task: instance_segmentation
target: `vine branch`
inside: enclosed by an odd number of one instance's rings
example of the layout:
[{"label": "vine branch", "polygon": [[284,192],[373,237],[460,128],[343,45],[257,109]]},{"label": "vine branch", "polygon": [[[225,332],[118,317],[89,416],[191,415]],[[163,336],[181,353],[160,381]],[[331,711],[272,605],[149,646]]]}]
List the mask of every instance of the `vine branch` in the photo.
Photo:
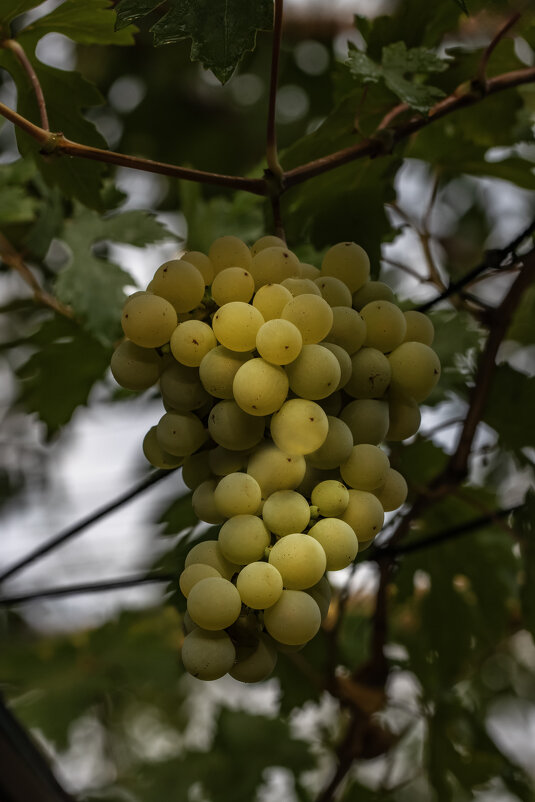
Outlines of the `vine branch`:
[{"label": "vine branch", "polygon": [[169,574],[155,574],[143,574],[99,582],[74,584],[58,587],[46,588],[29,593],[0,597],[0,606],[12,606],[25,603],[44,598],[56,598],[68,595],[95,593],[122,589],[148,583],[173,581],[176,577]]},{"label": "vine branch", "polygon": [[500,27],[484,52],[481,58],[476,81],[483,87],[485,87],[487,83],[486,71],[489,60],[495,48],[506,34],[520,19],[522,15],[520,12],[516,12]]}]

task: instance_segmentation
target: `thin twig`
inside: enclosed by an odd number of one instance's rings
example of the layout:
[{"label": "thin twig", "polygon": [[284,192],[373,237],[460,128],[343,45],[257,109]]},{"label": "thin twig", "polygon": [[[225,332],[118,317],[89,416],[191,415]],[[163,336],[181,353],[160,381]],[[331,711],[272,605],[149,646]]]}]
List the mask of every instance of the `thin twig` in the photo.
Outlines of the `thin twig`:
[{"label": "thin twig", "polygon": [[389,127],[395,118],[406,112],[410,110],[410,106],[405,103],[400,103],[387,112],[377,127],[377,131],[381,131]]},{"label": "thin twig", "polygon": [[42,128],[46,131],[50,130],[48,117],[44,95],[38,78],[33,67],[24,50],[18,41],[11,39],[7,39],[0,42],[0,46],[12,52],[28,76],[36,97]]},{"label": "thin twig", "polygon": [[484,52],[480,61],[477,74],[477,81],[483,88],[486,84],[486,75],[488,62],[494,50],[504,36],[519,20],[522,16],[520,12],[516,12],[500,27]]},{"label": "thin twig", "polygon": [[430,279],[418,273],[417,271],[405,264],[396,260],[390,258],[382,257],[382,261],[396,268],[401,270],[417,280],[422,283],[429,283]]},{"label": "thin twig", "polygon": [[112,579],[106,581],[75,584],[57,587],[46,588],[25,594],[16,594],[9,596],[0,597],[0,606],[13,606],[44,598],[57,598],[68,595],[89,594],[116,590],[154,582],[168,582],[173,580],[177,577],[169,574],[141,574],[136,576]]}]

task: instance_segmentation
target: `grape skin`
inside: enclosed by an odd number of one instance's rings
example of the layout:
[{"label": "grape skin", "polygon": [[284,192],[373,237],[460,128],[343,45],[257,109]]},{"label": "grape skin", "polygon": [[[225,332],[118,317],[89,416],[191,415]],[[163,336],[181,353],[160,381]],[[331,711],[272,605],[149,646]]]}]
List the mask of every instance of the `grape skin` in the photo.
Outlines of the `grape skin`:
[{"label": "grape skin", "polygon": [[222,306],[229,302],[236,301],[249,302],[254,293],[254,280],[251,274],[247,270],[237,267],[229,267],[218,273],[213,282],[211,287],[212,297],[218,306]]},{"label": "grape skin", "polygon": [[182,479],[187,487],[191,490],[195,490],[200,484],[211,477],[211,471],[209,463],[209,451],[201,451],[193,454],[185,458],[182,468]]},{"label": "grape skin", "polygon": [[187,602],[187,609],[193,621],[205,630],[221,630],[231,625],[239,616],[241,609],[241,599],[235,586],[228,580],[221,577],[208,577],[197,582],[190,591]]},{"label": "grape skin", "polygon": [[396,299],[391,288],[383,282],[379,281],[368,281],[358,290],[353,295],[353,307],[359,311],[367,304],[374,301],[385,300],[394,303]]},{"label": "grape skin", "polygon": [[303,399],[292,399],[285,402],[279,411],[272,416],[270,429],[273,440],[280,450],[293,455],[308,454],[320,447],[324,442],[328,433],[328,419],[322,408],[314,402]]},{"label": "grape skin", "polygon": [[252,304],[262,315],[266,323],[270,320],[281,318],[282,311],[288,302],[292,300],[292,296],[288,289],[277,283],[270,283],[261,287],[256,293],[253,298]]},{"label": "grape skin", "polygon": [[270,534],[261,518],[250,514],[241,514],[234,516],[225,522],[219,531],[219,542],[221,550],[226,559],[238,565],[243,565],[260,560],[271,541]]},{"label": "grape skin", "polygon": [[195,584],[202,579],[209,577],[217,577],[222,575],[212,566],[200,563],[195,563],[185,568],[180,575],[179,580],[179,586],[182,593],[186,599]]},{"label": "grape skin", "polygon": [[308,593],[297,590],[283,590],[280,599],[264,612],[264,623],[269,634],[278,642],[291,646],[299,646],[311,640],[318,632],[321,622],[321,614],[318,605]]},{"label": "grape skin", "polygon": [[284,587],[293,590],[303,590],[317,583],[326,570],[326,558],[325,553],[318,541],[305,534],[291,533],[281,538],[272,548],[269,557],[269,563],[279,570],[283,580]]},{"label": "grape skin", "polygon": [[380,350],[368,346],[362,348],[351,356],[352,371],[351,376],[345,387],[346,392],[353,397],[359,399],[371,398],[376,399],[383,397],[391,382],[391,369],[389,360]]},{"label": "grape skin", "polygon": [[271,443],[265,443],[251,454],[247,466],[247,473],[253,476],[260,485],[264,499],[276,490],[295,489],[302,481],[306,470],[305,458],[301,455],[291,455],[284,452]]},{"label": "grape skin", "polygon": [[239,301],[233,301],[222,306],[215,314],[212,321],[213,331],[218,341],[224,346],[232,351],[245,352],[254,349],[258,330],[265,321],[260,312],[252,305]]},{"label": "grape skin", "polygon": [[196,628],[189,633],[184,640],[181,653],[182,661],[187,672],[198,679],[206,681],[219,679],[232,669],[236,658],[235,648],[226,632],[222,631],[207,631]]},{"label": "grape skin", "polygon": [[360,313],[366,324],[367,331],[365,345],[379,350],[385,353],[391,352],[402,343],[406,333],[407,324],[403,312],[393,303],[386,301],[373,301],[362,308]]},{"label": "grape skin", "polygon": [[327,302],[320,296],[309,294],[304,294],[295,297],[284,306],[281,317],[293,323],[300,330],[304,344],[313,344],[318,343],[325,338],[331,329],[333,322],[333,311]]},{"label": "grape skin", "polygon": [[382,485],[386,480],[390,466],[387,455],[377,446],[370,444],[359,444],[354,446],[348,459],[340,465],[340,473],[345,483],[354,489],[368,491],[373,491]]},{"label": "grape skin", "polygon": [[326,253],[322,262],[322,275],[333,276],[344,282],[352,294],[362,287],[369,278],[370,270],[369,258],[365,250],[355,242],[341,242],[331,247]]},{"label": "grape skin", "polygon": [[344,348],[350,356],[360,349],[365,342],[366,334],[366,325],[360,314],[355,310],[346,306],[338,306],[332,308],[333,318],[331,327],[326,336],[329,341]]},{"label": "grape skin", "polygon": [[235,573],[239,570],[239,567],[226,559],[223,555],[218,540],[206,540],[198,543],[191,548],[187,555],[185,562],[185,567],[198,563],[206,564],[215,568],[223,578],[230,580]]},{"label": "grape skin", "polygon": [[261,498],[261,490],[259,485],[253,477],[245,473],[238,472],[227,475],[219,481],[214,492],[214,500],[216,508],[220,514],[227,518],[238,515],[249,514],[254,515],[260,506]]},{"label": "grape skin", "polygon": [[150,284],[152,293],[168,300],[173,306],[177,313],[189,312],[199,305],[203,298],[205,289],[205,282],[202,274],[194,265],[184,260],[171,260],[161,265],[156,272]]},{"label": "grape skin", "polygon": [[387,401],[371,399],[358,399],[349,403],[340,413],[340,417],[348,426],[351,431],[355,445],[361,443],[378,444],[384,440],[389,426],[389,407]]},{"label": "grape skin", "polygon": [[134,391],[143,391],[155,384],[159,378],[162,362],[156,351],[151,348],[143,348],[129,340],[125,340],[117,346],[112,355],[110,365],[112,374],[116,382],[123,388]]},{"label": "grape skin", "polygon": [[215,490],[217,486],[217,480],[210,478],[199,484],[194,490],[192,498],[192,506],[195,514],[199,519],[208,523],[217,524],[222,523],[225,519],[218,509],[215,502]]},{"label": "grape skin", "polygon": [[207,440],[207,433],[201,421],[192,413],[165,413],[157,424],[157,439],[162,449],[173,455],[184,457],[192,454]]},{"label": "grape skin", "polygon": [[213,266],[215,276],[224,269],[230,267],[242,267],[249,271],[252,261],[252,257],[248,246],[236,236],[228,235],[217,238],[212,244],[209,249],[208,256]]},{"label": "grape skin", "polygon": [[253,653],[242,659],[240,657],[238,649],[237,662],[229,672],[233,678],[241,682],[248,683],[259,682],[265,680],[273,671],[277,662],[277,650],[267,637],[261,635],[259,639],[257,647]]},{"label": "grape skin", "polygon": [[273,365],[286,365],[294,361],[300,354],[303,346],[302,335],[298,328],[289,321],[281,319],[272,319],[265,322],[258,331],[256,339],[256,347],[261,357]]},{"label": "grape skin", "polygon": [[331,571],[342,570],[352,563],[357,554],[359,545],[354,531],[348,523],[335,517],[328,517],[320,520],[310,529],[308,535],[318,540],[326,555],[326,570]]},{"label": "grape skin", "polygon": [[324,480],[316,485],[313,489],[311,495],[311,503],[318,508],[320,514],[325,517],[336,517],[342,515],[345,511],[349,503],[349,493],[347,488],[342,482],[335,480]]},{"label": "grape skin", "polygon": [[415,341],[420,342],[428,346],[432,345],[434,338],[434,327],[430,318],[426,315],[416,310],[409,310],[404,313],[407,326],[404,341]]},{"label": "grape skin", "polygon": [[318,344],[303,345],[301,352],[294,361],[286,366],[286,373],[288,377],[290,389],[297,395],[304,399],[317,400],[325,398],[337,389],[341,376],[340,365],[335,355],[329,350]]},{"label": "grape skin", "polygon": [[143,441],[143,452],[146,459],[153,467],[165,470],[179,467],[183,462],[185,458],[170,454],[163,449],[158,442],[157,433],[157,427],[153,426],[146,434]]},{"label": "grape skin", "polygon": [[264,417],[257,417],[246,414],[234,401],[223,400],[213,407],[208,418],[208,427],[210,435],[216,443],[230,450],[245,450],[253,447],[262,439],[265,427]]},{"label": "grape skin", "polygon": [[140,347],[149,348],[161,347],[168,342],[178,323],[177,314],[173,306],[166,299],[150,294],[142,294],[133,298],[125,304],[121,322],[124,334],[131,341]]},{"label": "grape skin", "polygon": [[389,355],[392,372],[391,386],[393,390],[409,395],[418,402],[424,401],[429,395],[440,378],[441,366],[437,354],[428,346],[419,342],[404,342]]},{"label": "grape skin", "polygon": [[181,323],[176,327],[171,336],[170,341],[170,347],[173,355],[177,362],[190,367],[198,367],[201,363],[206,354],[217,346],[217,341],[211,327],[202,321],[196,320],[189,320]]},{"label": "grape skin", "polygon": [[266,499],[262,511],[262,515],[264,522],[270,531],[280,537],[292,533],[303,532],[310,520],[310,507],[306,498],[293,490],[281,490],[272,494]]},{"label": "grape skin", "polygon": [[406,480],[399,472],[394,469],[390,468],[384,483],[378,488],[373,491],[386,512],[394,511],[403,505],[407,498],[408,492],[408,488]]},{"label": "grape skin", "polygon": [[353,438],[350,430],[345,422],[334,416],[328,415],[328,432],[325,440],[319,448],[307,455],[307,460],[315,467],[325,470],[337,468],[340,464],[346,461],[349,457],[353,448]]},{"label": "grape skin", "polygon": [[277,602],[283,591],[283,581],[279,571],[271,563],[255,561],[244,566],[238,575],[236,585],[244,604],[254,609],[265,610]]},{"label": "grape skin", "polygon": [[360,543],[371,540],[378,534],[382,527],[384,522],[384,511],[377,497],[370,492],[351,489],[349,491],[349,503],[343,515],[339,516],[341,520],[349,524],[354,531]]},{"label": "grape skin", "polygon": [[283,368],[273,365],[261,358],[254,358],[243,364],[236,372],[233,383],[233,394],[236,402],[243,411],[254,416],[265,416],[277,411],[282,405],[286,399],[289,385],[288,377]]},{"label": "grape skin", "polygon": [[234,352],[222,346],[217,346],[206,353],[199,366],[199,375],[202,385],[209,394],[217,398],[229,400],[233,398],[233,382],[236,372],[251,356],[250,352],[240,353]]}]

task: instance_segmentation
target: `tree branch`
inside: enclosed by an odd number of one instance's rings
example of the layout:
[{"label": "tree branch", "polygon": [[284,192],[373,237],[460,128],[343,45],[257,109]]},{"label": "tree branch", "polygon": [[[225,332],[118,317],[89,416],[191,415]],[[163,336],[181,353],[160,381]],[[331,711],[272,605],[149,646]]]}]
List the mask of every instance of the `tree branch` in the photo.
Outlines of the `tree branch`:
[{"label": "tree branch", "polygon": [[500,27],[483,54],[479,66],[476,81],[483,87],[485,87],[487,82],[486,73],[489,60],[494,50],[506,33],[519,21],[522,16],[520,12],[516,12]]},{"label": "tree branch", "polygon": [[46,131],[50,130],[45,100],[39,80],[32,65],[20,43],[13,39],[6,39],[0,42],[0,46],[12,52],[28,76],[33,88],[36,98],[40,116],[42,128]]},{"label": "tree branch", "polygon": [[173,580],[177,577],[169,574],[143,574],[135,576],[108,580],[103,582],[74,584],[60,587],[45,588],[25,594],[16,594],[9,596],[0,597],[0,606],[13,606],[44,598],[57,598],[68,595],[86,594],[111,591],[154,582],[167,582]]}]

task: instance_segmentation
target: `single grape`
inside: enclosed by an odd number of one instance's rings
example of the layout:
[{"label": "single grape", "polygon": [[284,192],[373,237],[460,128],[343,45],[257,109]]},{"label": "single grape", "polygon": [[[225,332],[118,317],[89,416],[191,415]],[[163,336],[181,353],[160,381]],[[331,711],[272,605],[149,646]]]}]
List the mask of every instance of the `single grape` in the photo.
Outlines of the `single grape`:
[{"label": "single grape", "polygon": [[261,490],[259,485],[253,477],[245,473],[238,472],[228,474],[220,480],[215,490],[214,497],[216,507],[220,514],[227,518],[234,516],[248,514],[255,514],[258,510],[261,500]]},{"label": "single grape", "polygon": [[160,379],[160,389],[164,403],[177,412],[188,412],[200,409],[210,400],[210,396],[200,383],[198,370],[184,366],[175,361],[162,372]]},{"label": "single grape", "polygon": [[184,459],[183,457],[170,454],[161,448],[157,438],[157,427],[153,426],[146,434],[143,441],[143,452],[147,460],[153,467],[166,470],[178,467],[183,463]]},{"label": "single grape", "polygon": [[190,591],[187,602],[187,609],[193,621],[205,630],[221,630],[231,625],[239,616],[241,609],[241,598],[234,584],[222,577],[208,577],[196,583]]},{"label": "single grape", "polygon": [[214,279],[211,287],[212,297],[219,307],[233,301],[249,302],[253,295],[254,291],[254,280],[251,274],[243,268],[235,267],[229,267],[218,273]]},{"label": "single grape", "polygon": [[271,320],[280,318],[283,310],[287,303],[292,300],[292,295],[287,288],[277,283],[271,283],[263,286],[256,292],[253,298],[252,304],[262,315],[266,322]]},{"label": "single grape", "polygon": [[251,514],[238,514],[227,520],[222,526],[219,533],[219,543],[223,554],[230,561],[239,565],[243,565],[260,560],[264,555],[265,549],[269,546],[271,539],[270,534],[261,518]]},{"label": "single grape", "polygon": [[360,313],[366,324],[366,336],[365,345],[379,350],[385,353],[391,352],[402,343],[406,333],[406,322],[404,314],[395,304],[388,301],[372,301],[362,308]]},{"label": "single grape", "polygon": [[143,348],[129,340],[125,340],[118,345],[112,355],[110,365],[112,374],[116,382],[123,388],[134,391],[142,391],[154,385],[158,379],[162,365],[162,361],[157,352],[151,348]]},{"label": "single grape", "polygon": [[349,502],[349,493],[347,488],[342,482],[335,480],[324,480],[317,484],[313,489],[311,493],[311,501],[312,505],[317,507],[320,514],[325,517],[336,517],[342,515],[345,511]]},{"label": "single grape", "polygon": [[429,346],[419,342],[404,342],[389,355],[392,372],[391,386],[394,391],[407,394],[419,402],[424,401],[430,394],[440,378],[441,368],[438,356]]},{"label": "single grape", "polygon": [[250,271],[252,260],[250,251],[246,244],[236,236],[227,235],[218,238],[211,244],[208,255],[213,266],[215,276],[224,269],[230,267],[240,267]]},{"label": "single grape", "polygon": [[208,523],[215,524],[222,523],[225,519],[218,509],[215,502],[215,491],[218,481],[210,478],[199,484],[194,490],[192,498],[192,507],[195,514],[199,519]]},{"label": "single grape", "polygon": [[370,263],[366,251],[360,246],[353,242],[340,242],[333,246],[326,252],[322,264],[322,275],[336,277],[347,285],[352,294],[362,287],[369,278],[370,270]]},{"label": "single grape", "polygon": [[272,443],[264,443],[251,454],[247,466],[247,473],[254,477],[261,487],[264,499],[276,490],[295,489],[301,482],[305,474],[306,466],[305,458],[301,455],[291,455],[282,451]]},{"label": "single grape", "polygon": [[251,448],[261,441],[265,427],[265,421],[263,417],[248,415],[234,401],[224,400],[216,404],[212,409],[208,418],[208,427],[210,435],[215,442],[227,449],[239,451]]},{"label": "single grape", "polygon": [[209,450],[208,455],[208,463],[211,473],[217,476],[226,476],[230,474],[238,472],[245,468],[248,459],[249,451],[233,451],[226,449],[221,446],[217,446]]},{"label": "single grape", "polygon": [[344,306],[332,307],[333,319],[332,325],[326,337],[328,341],[340,346],[350,355],[354,354],[363,345],[366,335],[366,326],[360,314],[355,310],[350,307]]},{"label": "single grape", "polygon": [[314,281],[321,276],[321,271],[315,266],[311,264],[307,263],[300,262],[299,265],[300,272],[298,273],[304,278],[308,278]]},{"label": "single grape", "polygon": [[277,662],[277,650],[270,640],[265,636],[261,634],[256,648],[253,653],[242,658],[238,648],[237,657],[237,662],[229,672],[230,676],[241,682],[248,683],[260,682],[270,676],[274,669]]},{"label": "single grape", "polygon": [[340,473],[345,483],[354,489],[366,491],[372,491],[380,487],[386,480],[390,466],[389,460],[386,454],[374,444],[359,444],[354,446],[348,459],[340,465]]},{"label": "single grape", "polygon": [[287,278],[299,275],[299,263],[297,257],[285,247],[284,248],[275,246],[266,248],[257,253],[253,258],[250,270],[255,282],[255,286],[257,290],[263,286],[269,284],[281,283]]},{"label": "single grape", "polygon": [[323,549],[319,542],[307,534],[291,533],[283,537],[272,547],[269,557],[269,563],[279,570],[285,588],[296,590],[303,590],[317,583],[326,570],[326,557]]},{"label": "single grape", "polygon": [[209,565],[216,569],[223,578],[230,580],[240,567],[232,563],[225,558],[220,548],[218,540],[206,540],[198,543],[193,546],[188,553],[185,560],[185,567],[199,563]]},{"label": "single grape", "polygon": [[353,436],[354,444],[369,443],[376,445],[384,440],[389,426],[389,407],[387,401],[371,399],[359,399],[351,402],[341,410],[340,417],[348,426]]},{"label": "single grape", "polygon": [[186,600],[193,586],[202,579],[210,577],[219,577],[222,575],[213,566],[200,563],[195,563],[185,568],[180,575],[179,580],[179,587]]},{"label": "single grape", "polygon": [[339,384],[341,373],[339,362],[334,354],[329,350],[318,344],[303,345],[301,352],[294,361],[286,366],[286,372],[289,382],[290,389],[297,395],[304,399],[317,400],[325,398],[336,390]]},{"label": "single grape", "polygon": [[315,467],[325,470],[337,468],[341,463],[346,461],[349,457],[353,448],[353,438],[350,430],[345,422],[334,416],[328,416],[328,431],[327,436],[324,442],[319,448],[307,455],[307,460]]},{"label": "single grape", "polygon": [[389,426],[384,439],[388,441],[401,441],[410,437],[417,433],[421,422],[421,413],[417,402],[412,398],[401,393],[396,393],[391,391],[389,394]]},{"label": "single grape", "polygon": [[339,279],[332,276],[323,276],[321,275],[314,280],[322,296],[331,307],[342,306],[352,307],[352,296],[346,284]]},{"label": "single grape", "polygon": [[383,282],[379,281],[367,281],[360,289],[353,293],[353,308],[359,311],[370,302],[383,300],[395,303],[395,297],[391,288]]},{"label": "single grape", "polygon": [[304,294],[295,297],[284,306],[281,317],[291,322],[300,330],[304,344],[311,344],[318,343],[326,337],[333,325],[333,312],[330,306],[322,297],[311,294]]},{"label": "single grape", "polygon": [[253,257],[262,250],[267,248],[274,247],[286,248],[286,244],[284,240],[276,236],[270,235],[265,235],[257,240],[251,247],[251,254]]},{"label": "single grape", "polygon": [[322,341],[321,346],[328,349],[337,358],[340,368],[341,373],[338,385],[337,390],[344,388],[347,384],[352,374],[352,361],[350,356],[344,348],[331,342]]},{"label": "single grape", "polygon": [[190,632],[183,641],[181,655],[182,661],[187,672],[198,679],[206,681],[215,680],[222,677],[233,668],[236,657],[235,647],[225,631],[207,631],[197,628]]},{"label": "single grape", "polygon": [[388,388],[391,378],[391,368],[388,358],[376,348],[364,347],[351,356],[352,369],[351,377],[345,387],[346,392],[353,397],[358,399],[373,398],[382,398]]},{"label": "single grape", "polygon": [[278,642],[289,645],[300,645],[309,641],[317,634],[321,623],[321,614],[318,605],[308,593],[297,590],[284,590],[277,602],[266,610],[264,614],[264,622],[268,633]]},{"label": "single grape", "polygon": [[265,610],[277,602],[283,591],[283,582],[280,572],[270,563],[257,561],[250,563],[242,568],[236,580],[236,585],[243,603],[252,609]]},{"label": "single grape", "polygon": [[182,468],[182,479],[187,487],[191,490],[195,490],[200,484],[210,478],[212,474],[209,462],[209,451],[202,451],[193,454],[185,458]]},{"label": "single grape", "polygon": [[151,292],[169,301],[178,313],[189,312],[197,307],[203,299],[205,288],[205,282],[202,274],[194,265],[186,261],[175,259],[164,263],[159,267],[151,281]]},{"label": "single grape", "polygon": [[280,408],[286,399],[289,385],[288,377],[283,368],[269,363],[260,357],[248,361],[241,366],[236,373],[233,383],[233,392],[235,400],[239,407],[248,414],[255,416],[263,416],[271,414]]},{"label": "single grape", "polygon": [[203,277],[205,286],[208,286],[212,283],[214,275],[214,268],[208,256],[200,251],[189,251],[180,257],[180,261],[185,261],[195,266],[199,271]]},{"label": "single grape", "polygon": [[281,319],[272,319],[265,322],[258,331],[256,339],[256,347],[261,357],[268,362],[274,365],[287,365],[295,360],[301,352],[303,346],[302,335],[298,328],[289,321]]},{"label": "single grape", "polygon": [[157,439],[162,449],[170,454],[183,457],[188,456],[198,450],[207,438],[207,433],[202,423],[194,413],[165,413],[157,424]]},{"label": "single grape", "polygon": [[323,622],[327,616],[330,606],[332,595],[331,587],[329,582],[327,576],[323,576],[318,583],[305,591],[308,594],[315,600],[319,608],[321,616],[321,621]]},{"label": "single grape", "polygon": [[124,307],[121,323],[125,336],[139,347],[152,348],[160,347],[168,342],[177,325],[177,314],[173,306],[166,300],[156,295],[144,294],[131,299]]},{"label": "single grape", "polygon": [[321,292],[313,280],[298,276],[285,279],[281,282],[283,286],[287,288],[293,297],[303,294],[312,294],[321,297]]},{"label": "single grape", "polygon": [[233,399],[233,382],[237,371],[251,356],[250,352],[238,353],[221,346],[217,346],[208,352],[203,358],[199,367],[199,376],[202,384],[206,391],[212,396],[223,399]]},{"label": "single grape", "polygon": [[262,511],[262,516],[265,524],[269,530],[279,536],[303,532],[310,520],[310,507],[306,498],[293,490],[282,490],[272,493],[265,501]]},{"label": "single grape", "polygon": [[306,462],[306,469],[303,477],[300,483],[296,486],[296,490],[307,498],[310,498],[313,490],[316,485],[324,481],[332,479],[338,481],[340,480],[339,471],[338,469],[332,470],[323,470],[313,467],[310,463],[307,457]]},{"label": "single grape", "polygon": [[233,301],[224,305],[215,313],[212,321],[213,331],[218,341],[224,346],[232,351],[243,352],[249,351],[255,348],[257,332],[264,322],[262,315],[254,306],[240,301]]},{"label": "single grape", "polygon": [[285,402],[278,412],[272,416],[270,430],[275,445],[282,451],[288,454],[308,454],[317,449],[324,443],[328,433],[328,420],[324,410],[314,402],[303,399],[292,399]]},{"label": "single grape", "polygon": [[376,536],[382,528],[384,521],[384,511],[379,501],[375,495],[370,492],[352,489],[349,489],[349,503],[344,513],[339,518],[351,526],[360,542],[368,541]]},{"label": "single grape", "polygon": [[352,527],[346,522],[335,517],[326,517],[317,522],[309,531],[308,535],[316,539],[324,550],[326,557],[326,567],[328,571],[335,571],[344,569],[352,563],[358,553],[358,540]]},{"label": "single grape", "polygon": [[172,333],[170,341],[171,352],[176,360],[183,365],[191,367],[198,367],[206,354],[217,346],[217,341],[211,327],[207,324],[199,320],[189,320],[179,324]]},{"label": "single grape", "polygon": [[432,345],[434,338],[434,327],[430,318],[426,315],[415,310],[404,311],[404,314],[407,326],[404,342],[411,342],[413,341],[420,342],[428,346]]},{"label": "single grape", "polygon": [[404,478],[397,470],[390,468],[384,483],[372,492],[376,495],[382,506],[385,512],[394,511],[404,504],[407,498],[408,492],[407,482]]}]

